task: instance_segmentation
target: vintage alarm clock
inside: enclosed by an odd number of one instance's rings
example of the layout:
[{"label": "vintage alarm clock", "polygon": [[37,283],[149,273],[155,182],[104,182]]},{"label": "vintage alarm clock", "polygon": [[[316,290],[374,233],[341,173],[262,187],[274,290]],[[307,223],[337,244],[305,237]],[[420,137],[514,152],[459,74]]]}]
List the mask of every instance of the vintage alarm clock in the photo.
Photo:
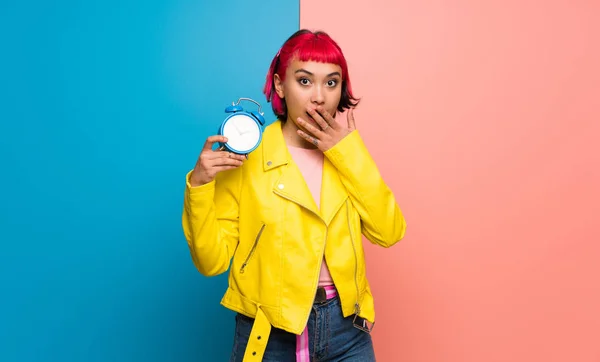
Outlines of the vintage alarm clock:
[{"label": "vintage alarm clock", "polygon": [[[222,123],[219,129],[218,135],[227,137],[228,141],[225,143],[221,143],[220,149],[229,151],[238,154],[247,155],[258,147],[262,139],[263,128],[265,121],[261,109],[261,105],[257,102],[249,98],[239,98],[237,102],[226,108],[225,112],[229,114]],[[258,111],[247,112],[238,104],[243,100],[255,103],[258,107]]]}]

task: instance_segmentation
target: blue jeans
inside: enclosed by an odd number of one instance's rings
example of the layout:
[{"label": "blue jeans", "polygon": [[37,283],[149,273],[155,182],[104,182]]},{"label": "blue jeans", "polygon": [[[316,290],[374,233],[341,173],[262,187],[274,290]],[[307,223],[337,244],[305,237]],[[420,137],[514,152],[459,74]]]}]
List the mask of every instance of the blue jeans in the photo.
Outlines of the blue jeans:
[{"label": "blue jeans", "polygon": [[[314,303],[308,322],[310,361],[315,362],[376,362],[371,335],[353,326],[353,316],[343,317],[339,298],[337,296],[322,303]],[[277,328],[272,328],[263,359],[264,362],[294,362],[296,358],[296,335]],[[234,343],[230,362],[241,362],[246,348],[254,320],[241,314],[237,314]]]}]

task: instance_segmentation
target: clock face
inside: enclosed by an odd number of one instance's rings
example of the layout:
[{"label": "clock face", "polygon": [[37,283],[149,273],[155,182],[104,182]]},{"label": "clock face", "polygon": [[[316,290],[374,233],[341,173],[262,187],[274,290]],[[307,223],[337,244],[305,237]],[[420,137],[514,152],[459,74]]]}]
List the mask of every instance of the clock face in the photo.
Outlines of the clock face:
[{"label": "clock face", "polygon": [[261,134],[260,128],[256,121],[247,115],[239,114],[241,115],[234,115],[227,120],[223,128],[223,135],[228,138],[228,146],[235,150],[243,153],[251,150],[259,143]]}]

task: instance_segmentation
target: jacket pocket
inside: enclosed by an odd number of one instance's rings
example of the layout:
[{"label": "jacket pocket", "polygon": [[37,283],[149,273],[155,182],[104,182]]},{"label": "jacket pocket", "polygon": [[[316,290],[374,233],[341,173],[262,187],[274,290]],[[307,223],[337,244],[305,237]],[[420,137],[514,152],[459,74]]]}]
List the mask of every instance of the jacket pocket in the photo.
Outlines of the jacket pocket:
[{"label": "jacket pocket", "polygon": [[244,273],[245,269],[253,255],[254,254],[266,224],[262,224],[262,225],[256,237],[252,247],[249,253],[240,268],[240,273]]}]

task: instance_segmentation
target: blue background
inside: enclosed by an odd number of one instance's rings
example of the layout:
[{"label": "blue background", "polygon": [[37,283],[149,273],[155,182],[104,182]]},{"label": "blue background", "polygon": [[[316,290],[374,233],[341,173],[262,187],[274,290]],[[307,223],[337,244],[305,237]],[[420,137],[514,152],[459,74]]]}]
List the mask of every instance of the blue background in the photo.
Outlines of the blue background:
[{"label": "blue background", "polygon": [[268,124],[275,119],[261,92],[270,61],[286,38],[299,27],[299,1],[147,1],[114,1],[4,2],[0,7],[0,103],[1,210],[0,219],[0,361],[226,361],[231,350],[234,328],[233,313],[218,304],[226,286],[226,275],[205,279],[194,268],[180,227],[185,173],[192,168],[207,136],[214,133],[225,116],[223,108],[244,95],[262,103]]}]

